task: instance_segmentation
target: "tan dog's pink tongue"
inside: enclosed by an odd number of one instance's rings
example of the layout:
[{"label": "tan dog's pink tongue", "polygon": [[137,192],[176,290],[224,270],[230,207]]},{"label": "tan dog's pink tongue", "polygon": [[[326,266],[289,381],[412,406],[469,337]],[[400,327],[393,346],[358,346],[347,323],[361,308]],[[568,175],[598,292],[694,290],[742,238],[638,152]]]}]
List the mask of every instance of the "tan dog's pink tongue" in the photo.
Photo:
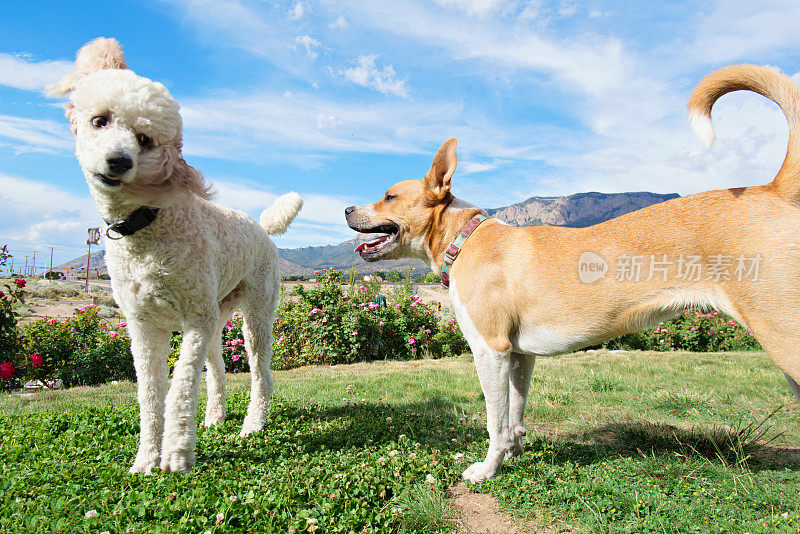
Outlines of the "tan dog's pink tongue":
[{"label": "tan dog's pink tongue", "polygon": [[388,239],[388,236],[382,236],[370,241],[361,243],[355,248],[354,252],[359,252],[364,249],[368,247],[372,247],[383,242]]}]

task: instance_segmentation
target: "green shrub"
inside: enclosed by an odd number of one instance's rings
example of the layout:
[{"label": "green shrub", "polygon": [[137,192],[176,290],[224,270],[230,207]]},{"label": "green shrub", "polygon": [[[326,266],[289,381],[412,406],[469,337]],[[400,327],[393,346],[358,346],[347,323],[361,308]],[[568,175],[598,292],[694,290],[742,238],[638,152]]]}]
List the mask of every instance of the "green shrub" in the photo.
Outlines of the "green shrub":
[{"label": "green shrub", "polygon": [[[17,326],[17,319],[18,305],[24,301],[24,294],[23,289],[27,283],[24,279],[16,279],[11,282],[4,284],[5,290],[0,291],[0,391],[18,387],[22,374],[22,341]],[[6,247],[0,250],[0,259]]]},{"label": "green shrub", "polygon": [[64,386],[100,384],[112,380],[136,380],[129,339],[124,329],[126,323],[120,323],[119,330],[114,330],[100,320],[96,305],[89,305],[75,311],[72,318],[64,320],[52,319],[42,319],[25,325],[22,329],[27,357],[24,369],[26,378],[53,380],[62,379]]},{"label": "green shrub", "polygon": [[[383,359],[408,359],[428,357],[457,356],[468,350],[468,346],[455,321],[439,315],[434,306],[422,303],[419,296],[412,293],[408,277],[386,297],[384,305],[378,304],[379,282],[371,282],[361,285],[351,284],[346,293],[342,288],[343,272],[328,269],[316,273],[319,282],[309,290],[297,285],[291,294],[283,290],[274,322],[272,368],[285,369],[312,364],[337,364],[368,360],[377,357]],[[242,328],[243,321],[241,313],[235,313],[222,330],[223,361],[228,372],[249,371],[249,366]],[[177,361],[181,333],[175,332],[172,339],[171,366]]]},{"label": "green shrub", "polygon": [[680,350],[699,352],[761,350],[760,345],[752,334],[731,318],[716,312],[706,313],[696,310],[690,310],[683,313],[673,320],[662,323],[654,328],[616,338],[603,344],[606,349],[669,351]]}]

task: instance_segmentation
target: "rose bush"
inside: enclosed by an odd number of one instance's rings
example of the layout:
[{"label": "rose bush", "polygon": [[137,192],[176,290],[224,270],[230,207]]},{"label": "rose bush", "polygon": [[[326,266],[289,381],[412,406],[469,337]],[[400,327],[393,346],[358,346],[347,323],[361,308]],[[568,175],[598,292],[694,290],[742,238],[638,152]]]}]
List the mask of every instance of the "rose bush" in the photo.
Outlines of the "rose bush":
[{"label": "rose bush", "polygon": [[48,381],[62,380],[64,386],[100,384],[112,380],[136,380],[129,340],[122,322],[116,330],[103,322],[99,316],[97,307],[91,304],[77,310],[71,319],[43,319],[33,322],[22,327],[25,353],[29,355],[23,365],[23,372],[26,378]]},{"label": "rose bush", "polygon": [[611,349],[669,351],[682,350],[700,352],[762,350],[754,335],[726,315],[715,312],[706,313],[696,310],[689,310],[672,320],[634,334],[625,335],[607,342],[602,346]]},{"label": "rose bush", "polygon": [[[372,282],[361,285],[351,284],[347,292],[342,289],[343,273],[332,269],[315,272],[318,281],[315,286],[307,290],[298,285],[291,294],[283,290],[273,326],[273,354],[272,369],[285,369],[312,364],[338,364],[376,359],[407,359],[458,355],[469,350],[455,320],[441,317],[433,305],[424,304],[418,295],[412,293],[410,283],[399,284],[389,295],[379,299],[380,283]],[[223,358],[227,372],[249,371],[249,364],[242,330],[243,320],[241,313],[235,313],[222,330]],[[177,348],[180,343],[180,333],[174,333],[171,363],[177,360]]]},{"label": "rose bush", "polygon": [[[0,390],[6,390],[19,386],[22,377],[23,351],[22,339],[17,324],[17,317],[13,307],[17,303],[24,303],[24,288],[27,281],[18,278],[10,282],[3,284],[4,290],[0,290]],[[0,251],[0,266],[8,256],[4,247]]]}]

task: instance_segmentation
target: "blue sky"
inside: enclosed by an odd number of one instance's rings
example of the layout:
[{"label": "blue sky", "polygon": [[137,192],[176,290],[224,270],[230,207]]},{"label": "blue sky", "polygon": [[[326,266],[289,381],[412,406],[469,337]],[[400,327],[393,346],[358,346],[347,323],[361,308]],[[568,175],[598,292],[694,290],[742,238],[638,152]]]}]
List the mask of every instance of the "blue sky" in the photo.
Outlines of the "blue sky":
[{"label": "blue sky", "polygon": [[645,190],[686,194],[708,189],[770,181],[783,159],[788,133],[777,107],[755,95],[730,95],[722,99],[713,113],[719,142],[709,151],[692,135],[685,112],[687,94],[700,77],[718,67],[739,61],[773,65],[794,76],[800,69],[799,2],[642,2],[482,0],[282,0],[69,1],[5,2],[0,15],[0,239],[19,257],[55,246],[56,263],[82,254],[86,227],[101,224],[72,151],[72,140],[58,100],[45,97],[42,88],[70,70],[76,49],[97,36],[115,37],[122,43],[130,67],[139,74],[163,82],[182,105],[185,158],[215,184],[216,200],[256,215],[277,195],[294,189],[304,195],[306,206],[288,234],[275,240],[284,247],[338,243],[352,236],[341,215],[344,206],[375,200],[394,180],[422,177],[439,145],[453,135],[459,139],[459,168],[454,178],[454,194],[482,207],[500,207],[536,195]]}]

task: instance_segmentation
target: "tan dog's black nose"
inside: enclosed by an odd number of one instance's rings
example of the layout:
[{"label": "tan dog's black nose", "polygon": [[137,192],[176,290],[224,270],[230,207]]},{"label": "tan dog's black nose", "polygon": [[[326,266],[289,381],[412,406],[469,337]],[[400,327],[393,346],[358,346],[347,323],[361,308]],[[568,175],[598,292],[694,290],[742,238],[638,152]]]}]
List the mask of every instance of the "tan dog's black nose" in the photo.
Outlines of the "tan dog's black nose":
[{"label": "tan dog's black nose", "polygon": [[350,215],[355,209],[355,206],[350,206],[346,208],[345,209],[344,211],[346,216]]}]

